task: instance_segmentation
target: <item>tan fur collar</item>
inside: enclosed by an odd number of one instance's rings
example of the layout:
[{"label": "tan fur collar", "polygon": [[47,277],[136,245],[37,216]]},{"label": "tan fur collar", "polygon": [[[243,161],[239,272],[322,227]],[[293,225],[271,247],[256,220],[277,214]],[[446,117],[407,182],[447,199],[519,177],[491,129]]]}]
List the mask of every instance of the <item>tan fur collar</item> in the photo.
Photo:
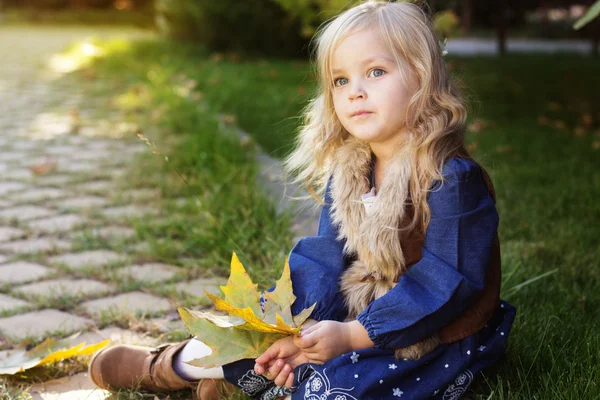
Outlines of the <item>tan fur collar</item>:
[{"label": "tan fur collar", "polygon": [[398,153],[388,166],[376,197],[373,214],[367,216],[361,197],[370,190],[369,177],[371,169],[372,153],[367,143],[350,138],[339,148],[334,157],[334,168],[331,186],[332,206],[332,220],[339,230],[339,239],[346,239],[345,251],[347,255],[357,257],[355,261],[342,277],[342,287],[351,316],[357,315],[372,301],[386,293],[394,286],[400,276],[405,270],[405,259],[401,245],[400,227],[406,213],[405,206],[409,196],[409,183],[411,171],[410,157],[405,153]]}]

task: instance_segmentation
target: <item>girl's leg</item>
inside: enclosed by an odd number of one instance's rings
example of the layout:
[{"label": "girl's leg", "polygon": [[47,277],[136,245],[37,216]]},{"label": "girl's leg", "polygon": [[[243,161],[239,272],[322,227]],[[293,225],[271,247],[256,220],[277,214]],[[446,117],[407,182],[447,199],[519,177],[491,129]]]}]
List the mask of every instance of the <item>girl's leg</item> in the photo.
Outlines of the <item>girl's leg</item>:
[{"label": "girl's leg", "polygon": [[195,381],[208,378],[215,379],[224,379],[223,367],[206,368],[194,366],[187,363],[192,360],[201,358],[212,354],[212,350],[201,341],[194,337],[192,340],[190,340],[180,352],[176,354],[173,360],[173,368],[180,377],[188,381]]}]

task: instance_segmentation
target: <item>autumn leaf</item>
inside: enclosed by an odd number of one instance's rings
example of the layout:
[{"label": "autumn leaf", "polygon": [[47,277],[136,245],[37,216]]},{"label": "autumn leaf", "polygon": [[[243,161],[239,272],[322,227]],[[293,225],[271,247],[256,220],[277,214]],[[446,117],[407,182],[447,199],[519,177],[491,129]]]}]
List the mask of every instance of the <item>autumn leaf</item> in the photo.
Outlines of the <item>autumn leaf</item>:
[{"label": "autumn leaf", "polygon": [[22,372],[33,367],[51,364],[57,362],[73,357],[90,355],[109,344],[110,340],[106,340],[99,343],[88,346],[83,342],[75,346],[71,346],[67,343],[72,337],[60,341],[56,341],[50,338],[48,338],[42,343],[28,351],[24,349],[17,349],[9,352],[8,356],[0,360],[0,375],[11,375]]},{"label": "autumn leaf", "polygon": [[316,303],[292,317],[291,306],[296,299],[293,293],[289,263],[286,261],[281,277],[272,291],[264,293],[264,312],[260,304],[260,293],[234,252],[232,258],[230,276],[226,286],[221,286],[224,299],[205,291],[206,296],[212,301],[217,310],[229,314],[224,316],[208,312],[196,311],[180,308],[179,313],[192,334],[196,336],[212,350],[212,355],[193,360],[189,364],[205,367],[218,366],[245,358],[256,358],[277,340],[290,335],[300,335],[301,326],[311,315]]},{"label": "autumn leaf", "polygon": [[55,170],[57,166],[57,163],[49,159],[43,162],[29,167],[29,168],[33,174],[37,176],[41,176],[46,175]]},{"label": "autumn leaf", "polygon": [[297,297],[293,294],[290,272],[289,263],[287,259],[280,279],[276,283],[275,289],[271,292],[265,292],[265,306],[265,320],[270,323],[276,323],[276,315],[280,315],[285,322],[289,325],[295,326],[294,323],[291,312],[291,307]]},{"label": "autumn leaf", "polygon": [[250,277],[245,270],[242,264],[235,253],[232,254],[231,271],[230,276],[226,285],[220,287],[225,296],[225,301],[235,307],[249,307],[256,313],[261,313],[260,302],[260,294],[257,288],[259,286],[253,283]]},{"label": "autumn leaf", "polygon": [[180,308],[179,312],[184,322],[188,327],[191,333],[196,336],[212,350],[212,354],[203,358],[191,360],[189,364],[202,367],[213,367],[220,366],[245,358],[256,358],[266,351],[274,342],[288,335],[285,334],[272,334],[261,332],[237,329],[233,326],[229,327],[219,327],[213,324],[208,320],[194,317],[187,309]]}]

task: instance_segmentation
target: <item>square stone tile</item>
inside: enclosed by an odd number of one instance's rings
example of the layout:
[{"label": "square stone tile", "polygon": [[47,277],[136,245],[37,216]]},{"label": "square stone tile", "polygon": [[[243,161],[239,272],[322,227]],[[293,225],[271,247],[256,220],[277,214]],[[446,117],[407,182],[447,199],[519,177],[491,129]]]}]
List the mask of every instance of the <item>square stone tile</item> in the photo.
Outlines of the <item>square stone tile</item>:
[{"label": "square stone tile", "polygon": [[105,266],[125,259],[125,256],[109,250],[95,250],[91,251],[86,251],[78,253],[70,253],[52,257],[48,261],[55,265],[62,264],[67,266],[72,269],[78,270],[88,268]]},{"label": "square stone tile", "polygon": [[29,388],[28,392],[31,396],[31,400],[66,400],[70,399],[101,400],[108,400],[116,398],[110,392],[98,388],[89,377],[87,372],[82,372],[77,374],[36,384]]},{"label": "square stone tile", "polygon": [[160,263],[148,263],[148,264],[128,266],[123,268],[118,271],[119,276],[128,277],[134,280],[151,283],[170,280],[174,277],[178,269],[177,267]]},{"label": "square stone tile", "polygon": [[29,303],[20,299],[16,299],[2,294],[0,292],[0,312],[4,312],[19,308],[26,307],[30,305]]},{"label": "square stone tile", "polygon": [[5,318],[0,318],[0,332],[8,337],[19,339],[23,339],[27,337],[43,338],[54,332],[60,331],[62,333],[72,332],[83,329],[89,325],[93,325],[93,321],[53,309],[47,309],[45,310],[21,314]]},{"label": "square stone tile", "polygon": [[53,175],[42,176],[37,178],[36,182],[39,181],[39,183],[44,185],[51,186],[60,186],[67,185],[76,178],[70,175],[51,174]]},{"label": "square stone tile", "polygon": [[0,264],[3,264],[8,258],[5,256],[0,254]]},{"label": "square stone tile", "polygon": [[70,231],[76,227],[84,224],[86,220],[78,215],[72,214],[68,214],[48,218],[40,219],[29,222],[29,227],[35,231],[45,233],[66,232]]},{"label": "square stone tile", "polygon": [[13,203],[9,201],[0,199],[0,209],[6,208],[10,207]]},{"label": "square stone tile", "polygon": [[67,241],[54,238],[38,238],[34,239],[31,239],[9,242],[0,245],[0,250],[19,254],[38,253],[44,253],[65,250],[69,250],[71,247],[71,243]]},{"label": "square stone tile", "polygon": [[205,290],[213,294],[221,295],[222,293],[220,289],[221,285],[227,285],[227,278],[201,278],[192,281],[186,282],[181,282],[176,285],[177,290],[181,291],[187,294],[202,298],[206,298],[204,291]]},{"label": "square stone tile", "polygon": [[7,172],[3,174],[3,179],[8,179],[14,181],[28,181],[32,179],[35,175],[28,169],[15,169]]},{"label": "square stone tile", "polygon": [[11,200],[16,203],[38,202],[38,201],[55,199],[67,196],[69,194],[62,190],[55,188],[38,188],[34,189],[31,189],[11,196]]},{"label": "square stone tile", "polygon": [[159,199],[161,196],[161,192],[157,189],[144,188],[140,189],[135,189],[129,190],[119,193],[117,197],[120,198],[127,199],[131,201],[135,201],[148,200]]},{"label": "square stone tile", "polygon": [[98,181],[94,181],[81,184],[78,185],[73,188],[76,191],[82,192],[97,193],[105,193],[115,189],[115,185],[113,182],[106,180],[100,180]]},{"label": "square stone tile", "polygon": [[173,307],[167,299],[151,295],[143,292],[136,291],[117,295],[117,296],[88,301],[81,304],[82,308],[91,314],[98,315],[102,312],[131,313],[141,313],[143,314],[165,312],[173,308]]},{"label": "square stone tile", "polygon": [[24,205],[25,206],[18,206],[4,209],[0,210],[0,219],[8,220],[15,219],[21,221],[25,221],[38,218],[47,217],[56,214],[56,212],[50,209],[44,207]]},{"label": "square stone tile", "polygon": [[20,238],[26,235],[26,233],[24,230],[16,228],[3,226],[0,226],[0,243],[6,242],[15,239]]},{"label": "square stone tile", "polygon": [[106,284],[92,279],[57,279],[33,283],[17,287],[13,291],[22,295],[38,297],[60,297],[64,295],[71,297],[86,297],[109,293],[115,289],[111,286]]},{"label": "square stone tile", "polygon": [[26,189],[28,187],[26,184],[18,182],[8,181],[4,181],[6,182],[0,182],[0,196],[4,196],[10,193]]},{"label": "square stone tile", "polygon": [[58,163],[57,171],[64,173],[64,172],[77,173],[87,173],[96,171],[99,167],[94,163],[90,161],[72,161],[70,162],[66,162]]},{"label": "square stone tile", "polygon": [[122,218],[126,219],[141,218],[147,215],[158,215],[158,210],[147,207],[144,207],[132,205],[126,205],[128,206],[123,206],[107,208],[102,211],[104,215],[109,218],[113,218],[117,219]]},{"label": "square stone tile", "polygon": [[5,283],[14,283],[12,284],[27,282],[39,279],[44,277],[53,270],[39,264],[21,261],[0,265],[0,282]]},{"label": "square stone tile", "polygon": [[107,199],[97,196],[78,196],[58,201],[54,205],[61,209],[74,209],[78,210],[85,209],[99,208],[103,207],[109,203]]},{"label": "square stone tile", "polygon": [[86,236],[97,237],[101,238],[105,240],[110,240],[114,239],[118,240],[125,239],[129,239],[136,236],[136,231],[132,228],[116,226],[105,226],[107,227],[95,228],[81,232],[74,232],[71,236],[72,239],[81,238],[85,238]]}]

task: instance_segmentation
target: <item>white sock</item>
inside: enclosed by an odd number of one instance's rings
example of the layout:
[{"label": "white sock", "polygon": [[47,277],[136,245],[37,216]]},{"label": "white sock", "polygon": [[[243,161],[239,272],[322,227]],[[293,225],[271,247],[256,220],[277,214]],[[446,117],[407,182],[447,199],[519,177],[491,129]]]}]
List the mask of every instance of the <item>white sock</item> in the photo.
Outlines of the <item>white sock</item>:
[{"label": "white sock", "polygon": [[186,363],[192,360],[204,357],[212,354],[212,350],[205,344],[195,337],[175,356],[173,363],[173,368],[180,377],[188,381],[196,381],[207,378],[216,379],[224,379],[224,373],[222,367],[207,368],[194,366]]}]

